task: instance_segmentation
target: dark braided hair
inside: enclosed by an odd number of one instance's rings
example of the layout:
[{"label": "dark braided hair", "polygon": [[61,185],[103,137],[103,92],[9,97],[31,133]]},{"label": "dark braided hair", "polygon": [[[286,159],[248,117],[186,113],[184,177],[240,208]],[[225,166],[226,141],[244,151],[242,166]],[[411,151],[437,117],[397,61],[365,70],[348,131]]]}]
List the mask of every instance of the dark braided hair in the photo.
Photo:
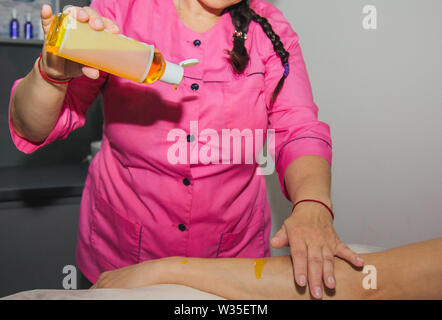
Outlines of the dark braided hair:
[{"label": "dark braided hair", "polygon": [[270,104],[272,105],[282,88],[286,78],[289,73],[289,62],[288,64],[289,55],[279,37],[274,31],[271,25],[266,18],[259,15],[253,10],[250,7],[250,0],[242,0],[242,1],[226,9],[230,13],[235,30],[236,31],[233,37],[233,49],[228,52],[230,56],[230,60],[234,71],[239,74],[244,71],[250,59],[245,45],[246,37],[243,36],[247,34],[249,27],[249,25],[252,20],[260,24],[263,30],[272,43],[275,51],[279,56],[284,67],[284,73],[274,91],[271,98]]}]

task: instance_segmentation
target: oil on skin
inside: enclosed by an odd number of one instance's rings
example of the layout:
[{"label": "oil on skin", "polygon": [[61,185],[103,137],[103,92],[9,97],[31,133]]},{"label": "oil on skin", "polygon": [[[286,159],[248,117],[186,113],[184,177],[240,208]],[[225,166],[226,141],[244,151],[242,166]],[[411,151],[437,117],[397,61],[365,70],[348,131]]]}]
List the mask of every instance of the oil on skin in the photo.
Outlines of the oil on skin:
[{"label": "oil on skin", "polygon": [[265,264],[266,264],[267,260],[265,259],[256,259],[254,260],[254,264],[255,268],[254,269],[256,278],[259,279],[261,278],[261,274]]}]

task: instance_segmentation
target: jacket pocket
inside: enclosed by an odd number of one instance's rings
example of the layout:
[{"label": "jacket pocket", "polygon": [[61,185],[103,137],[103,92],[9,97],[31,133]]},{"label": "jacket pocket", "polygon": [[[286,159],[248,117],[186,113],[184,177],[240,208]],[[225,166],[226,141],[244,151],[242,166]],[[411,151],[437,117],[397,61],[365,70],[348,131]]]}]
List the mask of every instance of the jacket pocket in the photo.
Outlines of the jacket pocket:
[{"label": "jacket pocket", "polygon": [[263,209],[260,207],[254,209],[247,222],[238,232],[225,232],[221,234],[217,254],[217,258],[226,257],[260,258],[265,256],[264,228],[265,226]]},{"label": "jacket pocket", "polygon": [[114,268],[120,268],[129,265],[135,264],[139,262],[140,247],[141,241],[142,227],[139,223],[133,222],[121,215],[99,195],[96,195],[91,230],[91,245],[97,256],[106,262],[110,266]]},{"label": "jacket pocket", "polygon": [[264,93],[265,83],[265,71],[264,67],[255,67],[246,69],[244,74],[224,83],[224,91],[226,98],[225,108],[226,112],[226,129],[237,129],[241,130],[248,129],[252,130],[267,128],[267,112]]}]

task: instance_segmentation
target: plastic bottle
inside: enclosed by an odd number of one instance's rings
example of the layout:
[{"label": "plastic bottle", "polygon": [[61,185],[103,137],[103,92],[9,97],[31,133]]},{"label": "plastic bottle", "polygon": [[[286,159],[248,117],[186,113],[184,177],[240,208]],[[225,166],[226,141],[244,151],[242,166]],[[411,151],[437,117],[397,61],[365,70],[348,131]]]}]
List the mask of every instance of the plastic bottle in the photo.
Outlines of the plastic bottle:
[{"label": "plastic bottle", "polygon": [[78,21],[71,16],[60,13],[54,17],[47,39],[46,50],[51,53],[70,60],[140,83],[149,84],[159,80],[177,86],[182,80],[184,73],[184,68],[198,64],[197,59],[185,60],[178,65],[169,62],[164,59],[161,53],[152,46],[132,39],[119,34],[113,34],[107,30],[99,31],[94,30],[86,23]]},{"label": "plastic bottle", "polygon": [[10,24],[10,37],[11,39],[15,39],[19,38],[19,23],[17,17],[17,10],[18,9],[14,8],[12,10],[12,18]]},{"label": "plastic bottle", "polygon": [[32,39],[33,37],[33,26],[31,20],[31,13],[28,13],[24,29],[25,39],[28,40]]}]

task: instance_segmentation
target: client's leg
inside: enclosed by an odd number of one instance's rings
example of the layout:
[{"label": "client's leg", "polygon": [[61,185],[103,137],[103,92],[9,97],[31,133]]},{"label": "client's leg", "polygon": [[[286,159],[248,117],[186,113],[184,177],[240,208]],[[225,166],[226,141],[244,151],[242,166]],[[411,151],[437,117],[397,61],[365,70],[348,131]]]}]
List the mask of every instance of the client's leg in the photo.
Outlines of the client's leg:
[{"label": "client's leg", "polygon": [[[326,290],[323,299],[442,299],[442,238],[399,247],[378,253],[364,254],[363,258],[370,273],[365,274],[361,270],[356,270],[347,263],[339,259],[335,259],[336,289],[332,292]],[[206,259],[173,257],[147,263],[151,265],[146,270],[150,271],[150,284],[157,283],[172,283],[185,285],[230,299],[310,299],[309,290],[296,288],[294,284],[291,260],[289,257],[277,257],[266,259],[266,261],[250,259]],[[372,289],[364,289],[363,282],[366,276],[373,278],[371,282]],[[376,289],[373,289],[375,272],[376,270]]]},{"label": "client's leg", "polygon": [[442,299],[442,238],[431,240],[398,247],[377,253],[362,255],[369,272],[371,268],[367,266],[372,266],[376,269],[377,283],[377,289],[364,289],[362,284],[363,280],[368,274],[363,274],[361,269],[357,271],[340,259],[336,261],[337,273],[337,279],[336,298],[347,299],[357,298],[392,299]]}]

